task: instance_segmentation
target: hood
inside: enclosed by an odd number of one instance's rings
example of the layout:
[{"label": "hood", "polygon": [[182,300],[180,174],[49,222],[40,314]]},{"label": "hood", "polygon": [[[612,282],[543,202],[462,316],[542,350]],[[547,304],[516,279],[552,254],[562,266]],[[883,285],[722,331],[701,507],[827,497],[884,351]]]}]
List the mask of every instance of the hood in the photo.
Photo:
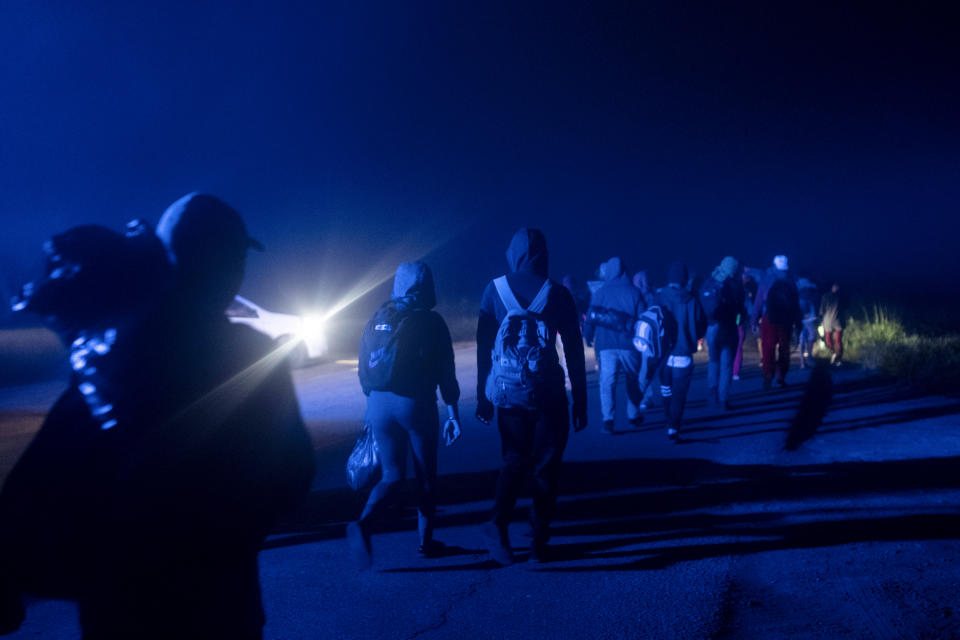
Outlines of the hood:
[{"label": "hood", "polygon": [[430,268],[423,262],[416,261],[402,263],[398,266],[394,281],[392,299],[400,306],[408,308],[432,309],[436,303],[434,280]]},{"label": "hood", "polygon": [[693,294],[683,286],[672,283],[660,289],[659,293],[661,302],[669,307],[676,303],[684,303],[693,299]]},{"label": "hood", "polygon": [[731,256],[726,256],[714,270],[712,274],[713,279],[722,282],[729,278],[734,277],[739,269],[739,262]]},{"label": "hood", "polygon": [[539,229],[520,228],[514,235],[506,253],[507,261],[511,272],[530,272],[543,277],[548,277],[548,255],[545,236]]},{"label": "hood", "polygon": [[668,273],[668,283],[677,284],[684,287],[689,279],[689,273],[686,264],[681,261],[675,261],[670,267]]},{"label": "hood", "polygon": [[623,275],[624,271],[622,261],[620,257],[612,257],[600,266],[600,273],[603,280],[608,281],[613,280]]}]

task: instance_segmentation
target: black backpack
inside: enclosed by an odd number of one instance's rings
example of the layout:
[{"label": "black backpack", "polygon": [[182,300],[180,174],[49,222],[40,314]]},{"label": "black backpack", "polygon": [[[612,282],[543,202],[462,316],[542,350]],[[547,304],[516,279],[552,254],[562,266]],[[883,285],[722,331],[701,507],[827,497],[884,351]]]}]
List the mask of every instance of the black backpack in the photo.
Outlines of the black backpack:
[{"label": "black backpack", "polygon": [[767,319],[773,324],[784,325],[791,325],[799,319],[799,298],[798,291],[794,283],[786,279],[777,279],[771,286],[768,292],[765,306]]},{"label": "black backpack", "polygon": [[411,359],[415,357],[405,337],[405,326],[412,313],[409,309],[398,308],[393,301],[389,301],[378,309],[367,324],[361,338],[358,360],[358,374],[364,395],[373,390],[380,391],[392,391],[393,382],[400,372],[409,367]]},{"label": "black backpack", "polygon": [[636,318],[627,313],[614,309],[597,306],[589,306],[586,316],[586,323],[620,333],[629,335],[633,332]]},{"label": "black backpack", "polygon": [[707,318],[709,325],[722,321],[722,311],[725,304],[723,283],[711,277],[702,286],[699,293],[700,302]]}]

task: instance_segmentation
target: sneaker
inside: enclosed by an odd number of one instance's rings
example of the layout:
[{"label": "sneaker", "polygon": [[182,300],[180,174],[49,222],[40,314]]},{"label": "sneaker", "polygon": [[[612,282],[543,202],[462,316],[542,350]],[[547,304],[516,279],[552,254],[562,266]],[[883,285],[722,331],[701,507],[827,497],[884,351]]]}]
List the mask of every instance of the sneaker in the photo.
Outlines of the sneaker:
[{"label": "sneaker", "polygon": [[641,415],[639,415],[629,420],[630,425],[634,427],[634,428],[638,428],[642,425],[644,421],[644,417]]},{"label": "sneaker", "polygon": [[538,564],[548,562],[552,556],[552,549],[545,543],[533,543],[530,548],[530,552],[528,560],[529,562]]},{"label": "sneaker", "polygon": [[781,378],[777,380],[777,383],[780,388],[783,388],[787,387],[787,383],[785,379],[786,378]]},{"label": "sneaker", "polygon": [[667,428],[667,434],[670,439],[675,442],[679,440],[679,434],[677,429],[673,428]]},{"label": "sneaker", "polygon": [[446,549],[446,545],[439,541],[431,539],[421,543],[418,547],[418,553],[425,558],[433,558],[440,557]]},{"label": "sneaker", "polygon": [[832,364],[832,366],[837,367],[841,367],[843,363],[841,360],[837,359]]},{"label": "sneaker", "polygon": [[372,564],[372,552],[370,536],[368,529],[357,522],[347,524],[346,535],[350,549],[351,556],[356,567],[359,570],[368,569]]},{"label": "sneaker", "polygon": [[514,564],[514,558],[510,549],[508,534],[506,528],[501,529],[496,523],[488,522],[483,525],[483,535],[485,543],[492,559],[498,564],[502,566],[508,566]]},{"label": "sneaker", "polygon": [[648,410],[646,409],[650,408],[648,404],[644,402],[643,402],[639,404],[639,409],[643,411]]},{"label": "sneaker", "polygon": [[734,375],[731,380],[738,381],[740,380],[740,376],[738,375]]},{"label": "sneaker", "polygon": [[611,435],[615,434],[614,425],[614,421],[608,420],[603,422],[602,431],[604,434]]}]

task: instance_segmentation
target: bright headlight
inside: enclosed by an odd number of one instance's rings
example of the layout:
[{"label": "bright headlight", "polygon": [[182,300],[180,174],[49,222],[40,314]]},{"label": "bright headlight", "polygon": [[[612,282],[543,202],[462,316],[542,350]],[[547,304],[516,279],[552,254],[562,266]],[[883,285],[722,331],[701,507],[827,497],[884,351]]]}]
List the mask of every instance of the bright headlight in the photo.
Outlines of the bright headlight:
[{"label": "bright headlight", "polygon": [[310,314],[302,317],[302,322],[301,333],[303,338],[313,337],[322,334],[325,322],[323,316],[318,314]]}]

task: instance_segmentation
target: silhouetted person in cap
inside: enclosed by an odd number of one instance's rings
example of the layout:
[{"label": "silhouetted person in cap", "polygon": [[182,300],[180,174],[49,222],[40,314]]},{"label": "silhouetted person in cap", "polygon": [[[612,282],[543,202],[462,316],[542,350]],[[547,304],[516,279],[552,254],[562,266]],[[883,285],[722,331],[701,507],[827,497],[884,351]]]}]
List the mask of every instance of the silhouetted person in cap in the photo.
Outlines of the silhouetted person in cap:
[{"label": "silhouetted person in cap", "polygon": [[314,468],[313,451],[300,416],[284,353],[265,336],[228,322],[223,312],[242,282],[248,247],[255,246],[236,211],[212,196],[191,194],[175,202],[162,216],[156,230],[172,268],[172,284],[163,299],[118,336],[110,358],[95,359],[91,353],[81,369],[93,363],[109,368],[115,423],[104,423],[85,397],[81,382],[65,393],[40,431],[86,433],[73,468],[87,489],[82,494],[85,523],[79,533],[89,547],[67,595],[77,599],[85,638],[260,638],[264,619],[259,587],[257,552],[278,515],[295,507],[308,491]]}]

